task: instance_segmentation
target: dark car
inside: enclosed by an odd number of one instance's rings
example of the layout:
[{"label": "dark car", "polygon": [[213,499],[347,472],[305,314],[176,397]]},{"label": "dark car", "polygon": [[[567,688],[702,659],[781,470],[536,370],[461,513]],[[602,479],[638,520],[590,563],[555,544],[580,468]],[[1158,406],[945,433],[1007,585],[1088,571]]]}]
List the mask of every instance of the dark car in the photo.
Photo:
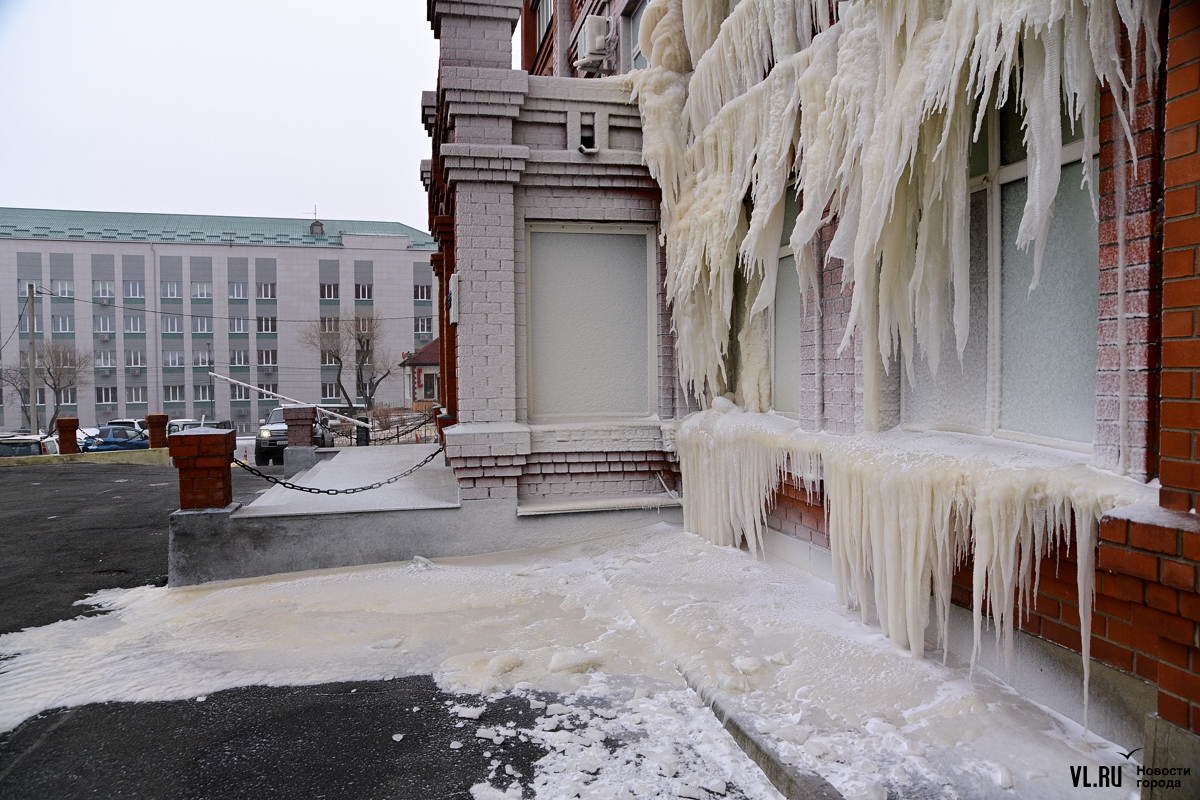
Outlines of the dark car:
[{"label": "dark car", "polygon": [[[288,438],[287,425],[284,421],[282,407],[275,407],[265,420],[260,421],[260,429],[255,441],[255,465],[264,466],[273,462],[282,465]],[[334,434],[320,424],[313,424],[313,443],[320,447],[334,447]]]},{"label": "dark car", "polygon": [[99,427],[97,434],[86,439],[81,449],[85,452],[102,452],[106,451],[148,449],[150,444],[147,432],[119,425]]}]

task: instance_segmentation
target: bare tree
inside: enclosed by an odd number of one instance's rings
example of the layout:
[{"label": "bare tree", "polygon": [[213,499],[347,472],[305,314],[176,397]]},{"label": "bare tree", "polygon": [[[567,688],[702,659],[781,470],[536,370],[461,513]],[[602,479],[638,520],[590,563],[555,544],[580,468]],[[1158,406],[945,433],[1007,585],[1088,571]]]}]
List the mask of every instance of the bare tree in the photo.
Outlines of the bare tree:
[{"label": "bare tree", "polygon": [[320,355],[322,366],[335,367],[335,382],[347,408],[353,409],[354,403],[346,385],[347,379],[352,379],[358,397],[363,397],[368,411],[374,409],[374,398],[379,386],[394,375],[396,366],[394,354],[381,345],[384,332],[384,323],[375,313],[357,315],[349,314],[344,317],[325,317],[311,323],[301,332],[301,343],[307,349]]},{"label": "bare tree", "polygon": [[[35,389],[47,391],[46,400],[53,403],[53,411],[46,423],[46,430],[53,432],[63,405],[73,404],[66,401],[81,388],[89,384],[91,379],[93,357],[90,351],[77,351],[74,342],[62,340],[33,342],[36,361]],[[7,366],[0,370],[0,381],[17,392],[21,400],[21,409],[27,424],[31,424],[28,363],[29,349],[22,352],[18,366]]]}]

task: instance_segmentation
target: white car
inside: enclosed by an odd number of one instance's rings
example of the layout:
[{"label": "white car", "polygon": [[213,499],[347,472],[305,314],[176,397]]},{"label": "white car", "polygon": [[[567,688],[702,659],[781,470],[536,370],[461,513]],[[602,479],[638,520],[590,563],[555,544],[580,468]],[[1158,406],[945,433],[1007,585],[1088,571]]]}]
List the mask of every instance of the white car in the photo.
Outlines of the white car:
[{"label": "white car", "polygon": [[57,440],[51,436],[30,434],[12,434],[10,435],[0,435],[0,457],[8,457],[58,454],[59,450]]},{"label": "white car", "polygon": [[120,426],[132,428],[141,431],[147,431],[148,429],[144,420],[138,419],[127,418],[125,419],[118,419],[110,420],[108,424],[110,426]]}]

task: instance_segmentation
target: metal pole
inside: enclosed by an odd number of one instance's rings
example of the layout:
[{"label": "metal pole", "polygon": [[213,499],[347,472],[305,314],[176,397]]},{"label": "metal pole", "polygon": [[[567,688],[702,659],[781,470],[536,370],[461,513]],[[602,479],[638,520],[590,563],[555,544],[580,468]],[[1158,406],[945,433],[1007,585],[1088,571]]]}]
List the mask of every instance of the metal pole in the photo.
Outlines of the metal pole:
[{"label": "metal pole", "polygon": [[[210,371],[209,375],[210,403],[210,415],[215,421],[215,391],[212,377],[213,373]],[[207,341],[208,358],[208,362],[211,367],[214,364],[212,346],[212,341]]]},{"label": "metal pole", "polygon": [[[313,405],[278,393],[260,389],[254,386],[210,371],[210,377],[222,380],[228,383],[246,387],[259,393],[280,399],[292,404],[303,405]],[[323,408],[319,408],[319,413],[328,416],[346,421],[361,427],[370,428],[370,424],[366,422],[361,422],[355,419]]]},{"label": "metal pole", "polygon": [[35,338],[36,332],[35,301],[35,287],[33,283],[27,284],[28,302],[29,335],[28,352],[28,375],[30,418],[30,430],[32,435],[38,435],[40,429],[37,405],[36,376],[36,345]]}]

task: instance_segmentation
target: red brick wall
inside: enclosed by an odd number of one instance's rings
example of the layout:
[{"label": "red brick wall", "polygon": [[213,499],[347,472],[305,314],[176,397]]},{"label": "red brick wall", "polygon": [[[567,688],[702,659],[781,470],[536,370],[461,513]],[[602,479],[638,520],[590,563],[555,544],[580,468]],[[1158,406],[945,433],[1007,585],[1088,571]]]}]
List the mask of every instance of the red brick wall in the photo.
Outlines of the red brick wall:
[{"label": "red brick wall", "polygon": [[830,547],[825,522],[825,513],[822,497],[819,489],[811,495],[790,475],[777,489],[767,507],[767,525],[771,528],[803,541],[810,542],[826,549]]},{"label": "red brick wall", "polygon": [[664,491],[662,481],[673,491],[679,491],[681,483],[676,454],[659,451],[622,451],[618,452],[539,453],[529,455],[518,479],[518,496],[523,499],[549,499],[588,494],[606,495],[659,494]]},{"label": "red brick wall", "polygon": [[1161,421],[1159,473],[1162,485],[1159,502],[1166,507],[1184,510],[1195,508],[1200,487],[1200,443],[1196,442],[1200,426],[1200,384],[1195,376],[1200,368],[1200,319],[1200,273],[1197,262],[1197,248],[1200,244],[1200,218],[1196,191],[1200,185],[1200,154],[1197,147],[1197,124],[1200,120],[1200,0],[1171,3],[1168,34],[1164,157],[1165,194],[1163,235]]}]

